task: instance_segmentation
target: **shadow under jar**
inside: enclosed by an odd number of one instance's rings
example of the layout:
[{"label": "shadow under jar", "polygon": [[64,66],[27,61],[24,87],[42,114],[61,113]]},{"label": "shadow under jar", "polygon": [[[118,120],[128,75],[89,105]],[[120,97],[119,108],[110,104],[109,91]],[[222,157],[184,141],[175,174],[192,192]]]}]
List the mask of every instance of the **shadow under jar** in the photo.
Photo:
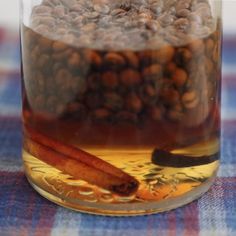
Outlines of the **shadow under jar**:
[{"label": "shadow under jar", "polygon": [[166,1],[162,0],[48,0],[38,1],[22,0],[22,22],[21,31],[22,51],[23,123],[24,132],[23,157],[26,176],[31,184],[41,195],[58,204],[72,209],[93,214],[117,215],[139,215],[165,211],[188,203],[197,198],[209,189],[215,178],[219,164],[220,146],[220,101],[221,79],[221,1],[195,0]]}]

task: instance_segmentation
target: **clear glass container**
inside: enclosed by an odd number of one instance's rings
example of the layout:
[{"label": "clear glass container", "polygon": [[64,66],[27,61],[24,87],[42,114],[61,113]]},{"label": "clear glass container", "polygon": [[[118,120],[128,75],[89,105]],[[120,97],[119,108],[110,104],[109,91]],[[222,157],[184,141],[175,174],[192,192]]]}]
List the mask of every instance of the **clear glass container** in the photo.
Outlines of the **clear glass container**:
[{"label": "clear glass container", "polygon": [[100,0],[22,0],[22,22],[21,27],[22,59],[23,121],[24,139],[22,156],[26,175],[30,183],[41,195],[58,204],[78,211],[108,215],[136,215],[149,214],[169,210],[187,204],[200,196],[208,190],[215,178],[219,164],[220,148],[220,102],[221,80],[221,1],[199,0],[122,0],[118,1]]}]

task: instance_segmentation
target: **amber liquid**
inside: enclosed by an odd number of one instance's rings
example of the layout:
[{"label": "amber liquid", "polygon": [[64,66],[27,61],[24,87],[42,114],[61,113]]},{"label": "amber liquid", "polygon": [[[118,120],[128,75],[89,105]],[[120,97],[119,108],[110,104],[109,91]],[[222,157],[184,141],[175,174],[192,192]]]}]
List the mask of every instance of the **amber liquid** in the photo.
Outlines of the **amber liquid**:
[{"label": "amber liquid", "polygon": [[[112,97],[105,101],[104,93],[116,93],[122,98],[128,93],[137,93],[144,87],[143,82],[127,89],[124,84],[118,84],[114,89],[95,83],[91,85],[89,77],[95,73],[101,76],[106,69],[121,76],[121,71],[131,67],[127,62],[121,66],[103,64],[104,56],[110,52],[91,50],[97,54],[102,61],[97,64],[90,58],[90,63],[83,58],[85,48],[76,48],[65,44],[65,49],[60,55],[53,52],[52,46],[54,41],[36,33],[27,27],[23,27],[22,39],[23,47],[23,72],[24,76],[23,95],[23,114],[24,124],[45,135],[81,149],[102,159],[136,178],[140,184],[139,188],[135,194],[124,197],[62,172],[24,150],[23,157],[26,174],[30,182],[41,194],[59,204],[74,209],[94,213],[113,215],[132,215],[156,212],[173,208],[184,204],[194,199],[207,190],[214,178],[219,164],[219,160],[203,165],[196,165],[188,167],[160,166],[152,162],[153,151],[157,148],[167,150],[173,154],[178,154],[201,157],[219,154],[220,116],[220,35],[218,30],[207,37],[199,40],[204,44],[204,51],[198,56],[199,51],[192,52],[192,56],[188,64],[177,57],[177,52],[190,47],[191,42],[180,47],[173,46],[175,53],[172,60],[166,64],[161,65],[161,75],[152,76],[153,81],[147,82],[156,88],[154,96],[142,102],[142,108],[138,111],[130,111],[126,106],[127,100],[123,101],[122,105],[116,100],[111,103]],[[189,82],[179,87],[171,82],[171,71],[167,71],[171,62],[184,69],[190,78],[191,72],[196,74],[203,67],[203,76],[192,76]],[[141,75],[141,80],[145,80],[142,70],[155,63],[155,54],[159,49],[134,52],[139,60],[139,65],[136,69]],[[65,66],[69,56],[74,52],[81,56],[80,64],[73,66]],[[185,93],[193,90],[197,93],[196,97],[186,105],[182,99]],[[65,68],[69,75],[65,73],[64,80],[58,82],[57,71]],[[174,91],[178,94],[177,102],[173,101],[173,92],[166,96],[166,91]],[[97,101],[93,93],[103,97],[102,101]],[[142,55],[153,55],[148,59],[140,59]],[[162,81],[170,77],[168,86]],[[154,112],[149,110],[155,106],[159,108]],[[206,63],[202,65],[202,60],[210,61],[210,65]],[[92,105],[89,101],[89,96],[93,96]],[[117,51],[120,56],[123,52]],[[190,66],[194,64],[195,70]],[[69,109],[73,106],[77,109]]]}]

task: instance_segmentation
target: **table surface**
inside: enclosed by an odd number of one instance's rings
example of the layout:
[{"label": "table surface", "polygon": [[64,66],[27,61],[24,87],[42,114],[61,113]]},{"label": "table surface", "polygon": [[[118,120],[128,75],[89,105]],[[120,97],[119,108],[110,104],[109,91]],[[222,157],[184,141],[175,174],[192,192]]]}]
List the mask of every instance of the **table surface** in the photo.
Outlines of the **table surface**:
[{"label": "table surface", "polygon": [[236,235],[236,114],[236,71],[234,68],[234,63],[236,66],[236,48],[233,49],[236,43],[233,39],[226,39],[224,46],[223,106],[222,117],[223,128],[222,137],[222,158],[220,170],[217,178],[214,184],[209,191],[198,200],[188,205],[169,212],[146,216],[133,217],[123,218],[96,216],[74,212],[58,206],[41,197],[31,188],[23,174],[21,156],[21,130],[20,107],[20,76],[18,68],[19,62],[17,51],[17,40],[4,40],[0,45],[0,159],[0,236],[21,236],[30,235],[45,236],[50,235],[61,236],[72,236],[76,235],[83,236],[104,236],[108,235],[117,236],[131,236],[184,235],[231,236]]}]

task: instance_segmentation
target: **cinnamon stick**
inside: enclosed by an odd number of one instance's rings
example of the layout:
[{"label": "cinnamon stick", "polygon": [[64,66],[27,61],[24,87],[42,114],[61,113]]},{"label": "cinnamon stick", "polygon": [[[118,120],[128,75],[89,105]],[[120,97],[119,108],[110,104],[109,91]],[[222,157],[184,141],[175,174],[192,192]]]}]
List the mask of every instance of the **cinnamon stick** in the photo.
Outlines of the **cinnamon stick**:
[{"label": "cinnamon stick", "polygon": [[83,163],[112,175],[120,178],[130,180],[134,180],[134,178],[129,175],[121,170],[106,162],[93,155],[75,147],[70,145],[64,144],[64,143],[53,138],[47,136],[35,130],[28,126],[25,126],[27,133],[26,131],[26,136],[30,137],[32,140],[45,146],[49,147],[54,150],[76,160],[78,160]]},{"label": "cinnamon stick", "polygon": [[117,194],[126,196],[130,195],[136,191],[138,187],[138,183],[133,177],[129,176],[129,178],[120,178],[116,176],[101,170],[75,159],[73,159],[68,156],[58,152],[42,144],[36,142],[29,138],[26,138],[24,142],[24,149],[34,156],[35,156],[49,165],[50,165],[61,171],[70,175],[75,178],[84,180],[90,183],[111,191]]}]

